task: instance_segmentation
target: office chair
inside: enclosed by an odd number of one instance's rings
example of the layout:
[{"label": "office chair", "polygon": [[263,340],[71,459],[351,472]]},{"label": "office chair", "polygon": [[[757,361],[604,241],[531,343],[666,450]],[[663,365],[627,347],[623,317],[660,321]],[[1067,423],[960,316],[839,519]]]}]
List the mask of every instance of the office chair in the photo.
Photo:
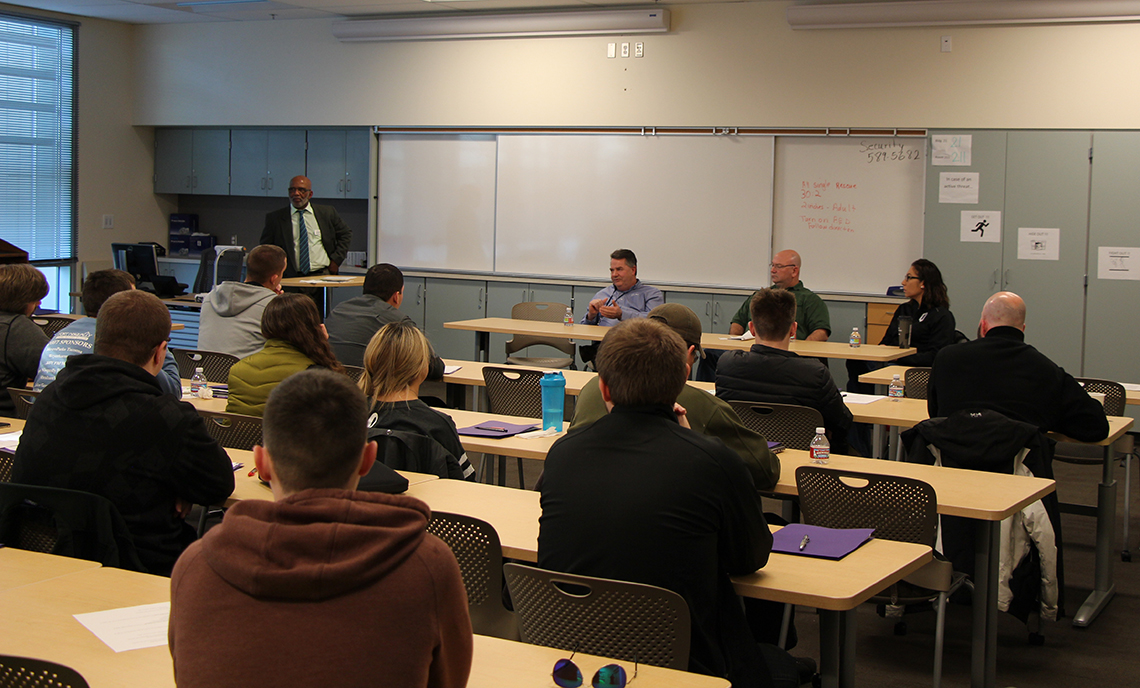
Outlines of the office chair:
[{"label": "office chair", "polygon": [[463,515],[434,511],[426,529],[446,543],[455,555],[466,589],[473,632],[516,641],[520,639],[516,615],[503,605],[503,560],[500,540],[493,526],[484,521]]},{"label": "office chair", "polygon": [[786,447],[792,449],[808,450],[815,435],[816,428],[825,426],[819,410],[797,405],[741,401],[729,401],[745,426],[761,434],[770,441],[779,441]]},{"label": "office chair", "polygon": [[239,359],[232,355],[220,352],[172,348],[170,350],[179,368],[179,374],[182,379],[191,379],[197,367],[201,367],[208,382],[219,384],[227,384],[229,370]]},{"label": "office chair", "polygon": [[0,655],[0,688],[88,688],[89,685],[83,677],[73,669],[60,664],[44,660],[13,656]]},{"label": "office chair", "polygon": [[[574,356],[575,350],[574,344],[568,339],[516,334],[505,345],[508,364],[531,366],[545,368],[576,369]],[[549,322],[562,322],[567,308],[567,304],[542,302],[521,302],[512,307],[511,319],[518,319]],[[525,357],[512,355],[531,346],[548,346],[565,353],[567,357]]]},{"label": "office chair", "polygon": [[[489,412],[497,414],[519,416],[542,419],[541,381],[543,373],[539,371],[490,366],[484,366],[482,372],[486,388]],[[506,457],[499,457],[499,485],[505,485],[505,469]],[[522,458],[516,458],[519,478],[520,488],[525,489]],[[479,473],[489,475],[488,466],[489,461],[493,463],[494,457],[484,455],[483,464]]]},{"label": "office chair", "polygon": [[75,322],[74,318],[62,316],[44,315],[33,315],[31,319],[49,338],[53,337],[56,333]]},{"label": "office chair", "polygon": [[16,417],[22,420],[26,420],[35,401],[40,393],[26,388],[7,388],[9,394],[14,404]]},{"label": "office chair", "polygon": [[922,399],[927,399],[931,371],[931,367],[912,367],[907,369],[904,373],[903,381],[905,398]]}]

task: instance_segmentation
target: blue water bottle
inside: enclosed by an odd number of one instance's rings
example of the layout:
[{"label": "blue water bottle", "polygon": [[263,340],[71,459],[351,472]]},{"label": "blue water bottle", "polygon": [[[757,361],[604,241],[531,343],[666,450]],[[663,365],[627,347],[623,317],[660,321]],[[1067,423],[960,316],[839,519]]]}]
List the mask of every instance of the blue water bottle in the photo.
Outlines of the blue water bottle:
[{"label": "blue water bottle", "polygon": [[545,371],[541,380],[543,419],[542,430],[553,429],[559,433],[562,429],[566,381],[561,371]]}]

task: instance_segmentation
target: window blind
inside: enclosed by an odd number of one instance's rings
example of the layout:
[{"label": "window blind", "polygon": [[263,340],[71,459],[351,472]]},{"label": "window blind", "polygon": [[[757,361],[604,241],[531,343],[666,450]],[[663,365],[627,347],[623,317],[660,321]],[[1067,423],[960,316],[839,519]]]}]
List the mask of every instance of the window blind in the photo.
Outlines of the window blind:
[{"label": "window blind", "polygon": [[4,203],[0,208],[0,237],[27,251],[31,260],[57,260],[73,258],[74,210],[74,76],[75,30],[73,26],[43,20],[0,14],[0,177],[5,183]]}]

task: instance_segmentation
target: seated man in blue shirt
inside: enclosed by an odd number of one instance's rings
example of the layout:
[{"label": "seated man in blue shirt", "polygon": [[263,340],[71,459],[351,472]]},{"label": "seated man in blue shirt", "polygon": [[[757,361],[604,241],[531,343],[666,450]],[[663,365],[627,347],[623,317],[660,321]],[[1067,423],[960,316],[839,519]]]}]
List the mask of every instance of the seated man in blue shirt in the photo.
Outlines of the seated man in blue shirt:
[{"label": "seated man in blue shirt", "polygon": [[[97,315],[104,302],[115,293],[135,289],[134,280],[130,274],[121,270],[109,269],[90,273],[82,285],[81,300],[86,316],[77,320],[55,334],[42,351],[38,372],[32,390],[39,392],[52,382],[63,368],[68,357],[93,353],[94,347]],[[163,392],[181,398],[182,387],[178,366],[172,354],[167,350],[162,368],[156,377]]]},{"label": "seated man in blue shirt", "polygon": [[[611,254],[610,273],[612,284],[598,291],[588,304],[588,312],[581,320],[581,324],[609,326],[613,326],[625,320],[644,317],[654,308],[664,304],[664,298],[660,290],[642,283],[637,277],[637,258],[633,251],[628,249],[618,249]],[[584,363],[590,364],[595,358],[599,343],[593,343],[579,347]]]}]

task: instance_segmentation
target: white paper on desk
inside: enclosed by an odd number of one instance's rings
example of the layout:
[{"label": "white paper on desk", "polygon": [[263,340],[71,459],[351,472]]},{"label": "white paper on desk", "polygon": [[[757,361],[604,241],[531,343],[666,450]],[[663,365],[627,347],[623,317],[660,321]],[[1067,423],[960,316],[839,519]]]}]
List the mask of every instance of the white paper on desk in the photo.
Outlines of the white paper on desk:
[{"label": "white paper on desk", "polygon": [[1129,391],[1135,391],[1140,392],[1140,384],[1134,383],[1121,383],[1124,388]]},{"label": "white paper on desk", "polygon": [[167,645],[168,626],[170,606],[169,601],[151,604],[142,605],[74,615],[77,620],[116,653],[131,650]]},{"label": "white paper on desk", "polygon": [[720,338],[724,340],[729,340],[746,341],[754,339],[755,337],[750,330],[740,335],[725,337]]},{"label": "white paper on desk", "polygon": [[881,395],[862,394],[847,392],[841,392],[841,395],[845,403],[858,404],[868,404],[888,397]]},{"label": "white paper on desk", "polygon": [[23,431],[14,431],[0,434],[0,447],[15,450],[18,446],[22,432]]},{"label": "white paper on desk", "polygon": [[444,374],[446,375],[450,375],[454,374],[460,370],[462,366],[454,365],[445,365]]}]

